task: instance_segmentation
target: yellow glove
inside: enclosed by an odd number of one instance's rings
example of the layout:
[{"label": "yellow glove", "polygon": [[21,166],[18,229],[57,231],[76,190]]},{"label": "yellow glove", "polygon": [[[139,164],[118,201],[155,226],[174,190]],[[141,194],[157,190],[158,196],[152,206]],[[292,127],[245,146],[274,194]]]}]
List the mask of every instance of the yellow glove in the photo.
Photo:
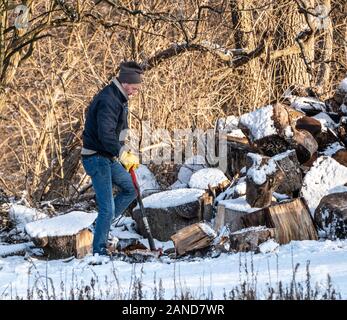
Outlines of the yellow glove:
[{"label": "yellow glove", "polygon": [[139,162],[139,158],[134,154],[130,151],[123,151],[121,155],[119,159],[119,160],[126,170],[129,171],[132,167],[134,170],[138,168],[140,164]]}]

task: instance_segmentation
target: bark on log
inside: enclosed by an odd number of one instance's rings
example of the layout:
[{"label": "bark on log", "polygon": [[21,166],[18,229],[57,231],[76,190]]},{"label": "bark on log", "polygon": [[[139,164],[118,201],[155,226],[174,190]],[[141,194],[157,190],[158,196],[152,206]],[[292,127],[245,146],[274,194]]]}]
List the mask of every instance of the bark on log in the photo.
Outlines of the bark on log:
[{"label": "bark on log", "polygon": [[325,235],[328,239],[335,240],[338,238],[343,239],[347,238],[347,192],[343,192],[326,195],[328,196],[323,197],[319,205],[315,211],[314,219],[317,224],[317,226],[325,232]]},{"label": "bark on log", "polygon": [[170,237],[173,241],[178,255],[182,255],[188,252],[190,252],[198,249],[202,249],[208,247],[216,236],[216,234],[212,228],[208,225],[203,223],[195,223],[197,224],[190,225],[180,230],[175,234]]},{"label": "bark on log", "polygon": [[[203,195],[201,198],[195,201],[173,207],[159,208],[145,208],[146,213],[153,237],[161,241],[168,241],[172,235],[176,233],[179,230],[187,226],[198,222],[202,220],[208,220],[212,215],[211,211],[212,209],[212,201],[210,195]],[[132,213],[132,217],[136,222],[137,226],[137,230],[141,235],[146,236],[147,234],[143,222],[141,213],[139,208],[135,208]],[[164,203],[165,199],[163,199]]]},{"label": "bark on log", "polygon": [[[257,159],[252,155],[247,156],[247,175],[246,182],[247,186],[246,193],[246,199],[249,204],[254,207],[262,208],[271,205],[273,192],[279,187],[280,183],[282,183],[285,177],[284,173],[280,169],[276,163],[271,158],[267,157],[256,156],[261,158],[260,164]],[[265,181],[264,182],[262,178],[259,182],[257,176],[264,177]],[[271,167],[272,165],[274,169],[267,169]]]},{"label": "bark on log", "polygon": [[264,225],[270,228],[276,228],[276,241],[281,244],[289,243],[292,240],[317,240],[317,233],[308,207],[303,198],[298,198],[291,201],[278,204],[246,215],[241,218],[245,227]]},{"label": "bark on log", "polygon": [[67,258],[73,256],[79,259],[92,252],[92,244],[93,236],[92,232],[88,229],[84,229],[74,235],[68,236],[56,236],[40,238],[34,238],[32,239],[35,245],[42,248],[49,259],[60,259]]}]

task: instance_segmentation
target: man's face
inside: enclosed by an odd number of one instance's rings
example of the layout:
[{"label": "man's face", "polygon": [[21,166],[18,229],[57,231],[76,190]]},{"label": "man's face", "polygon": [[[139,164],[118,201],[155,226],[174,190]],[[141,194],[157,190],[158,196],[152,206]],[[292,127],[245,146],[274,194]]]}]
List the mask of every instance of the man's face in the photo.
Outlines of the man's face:
[{"label": "man's face", "polygon": [[137,84],[134,84],[122,83],[122,85],[124,89],[128,95],[129,97],[133,96],[137,94],[141,87],[141,83]]}]

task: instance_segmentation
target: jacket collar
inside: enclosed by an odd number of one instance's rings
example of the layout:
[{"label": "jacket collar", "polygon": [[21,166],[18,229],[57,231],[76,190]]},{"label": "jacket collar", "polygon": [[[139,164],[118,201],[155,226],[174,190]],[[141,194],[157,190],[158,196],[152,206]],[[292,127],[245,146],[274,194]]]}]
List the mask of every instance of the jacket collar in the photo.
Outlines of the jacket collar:
[{"label": "jacket collar", "polygon": [[130,100],[128,95],[125,91],[123,87],[117,78],[118,77],[113,77],[112,79],[112,83],[117,87],[126,101]]}]

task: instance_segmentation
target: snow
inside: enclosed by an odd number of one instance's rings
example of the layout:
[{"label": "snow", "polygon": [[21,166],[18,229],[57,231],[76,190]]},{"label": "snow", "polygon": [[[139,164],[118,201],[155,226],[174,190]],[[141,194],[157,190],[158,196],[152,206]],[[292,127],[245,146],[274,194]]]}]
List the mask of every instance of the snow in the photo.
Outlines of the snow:
[{"label": "snow", "polygon": [[252,208],[246,200],[246,198],[247,197],[243,196],[242,197],[234,199],[224,200],[219,201],[218,205],[223,205],[226,207],[225,208],[236,211],[245,212],[249,213],[260,210],[260,208]]},{"label": "snow", "polygon": [[251,157],[253,160],[253,166],[247,170],[247,177],[253,180],[257,185],[261,185],[265,183],[267,175],[270,175],[275,172],[277,167],[276,164],[275,160],[280,160],[281,158],[285,156],[281,154],[278,158],[270,158],[267,164],[261,166],[262,158],[260,155],[252,153],[248,153],[247,156]]},{"label": "snow", "polygon": [[[130,288],[136,275],[142,282],[142,289],[145,299],[152,299],[155,287],[153,279],[156,278],[156,287],[161,279],[164,290],[164,299],[172,299],[177,291],[177,287],[188,290],[193,294],[194,299],[206,299],[213,291],[213,299],[224,299],[224,293],[228,293],[236,286],[247,279],[246,265],[249,273],[251,262],[257,279],[258,298],[264,299],[263,294],[269,282],[275,287],[278,281],[282,282],[284,286],[289,286],[293,276],[293,266],[300,263],[296,276],[297,281],[303,283],[306,279],[306,262],[310,260],[310,274],[313,288],[316,284],[322,289],[326,288],[327,275],[331,275],[333,287],[341,294],[342,299],[347,299],[347,240],[305,241],[293,241],[288,244],[277,247],[274,252],[269,251],[272,242],[264,244],[265,249],[260,254],[246,253],[222,253],[218,258],[199,258],[192,260],[171,260],[166,257],[150,262],[133,264],[118,260],[109,263],[109,258],[88,256],[84,259],[73,259],[67,262],[60,260],[38,260],[34,258],[26,260],[22,257],[14,256],[0,259],[0,299],[10,299],[16,296],[27,300],[27,292],[36,284],[38,288],[43,288],[44,299],[47,299],[43,284],[49,278],[54,287],[56,296],[60,299],[61,282],[64,282],[63,298],[68,299],[71,288],[81,288],[91,284],[91,279],[96,280],[95,289],[96,299],[131,299],[131,292]],[[90,265],[91,260],[98,260],[99,265]],[[51,298],[53,293],[51,285],[47,288]],[[40,299],[34,289],[35,299]],[[99,290],[103,292],[102,297]]]},{"label": "snow", "polygon": [[228,180],[224,173],[219,169],[215,168],[205,168],[195,172],[191,177],[189,183],[189,187],[191,188],[202,189],[208,189],[208,186],[214,187],[218,186],[218,184]]},{"label": "snow", "polygon": [[13,204],[10,206],[9,215],[10,219],[15,225],[24,227],[25,224],[31,222],[41,219],[45,218],[48,216],[47,215],[35,209],[26,207],[26,206],[21,205]]},{"label": "snow", "polygon": [[198,225],[202,230],[205,234],[212,238],[214,238],[218,235],[217,234],[208,224],[204,223],[199,223]]},{"label": "snow", "polygon": [[185,184],[188,185],[190,179],[193,173],[197,171],[206,167],[206,162],[204,157],[200,155],[196,155],[187,159],[180,169],[178,173],[178,180],[181,184]]},{"label": "snow", "polygon": [[69,213],[51,218],[36,221],[26,224],[25,229],[28,234],[33,238],[38,237],[67,236],[76,234],[80,231],[89,227],[93,223],[97,216],[97,212],[88,213],[80,211],[74,211]]},{"label": "snow", "polygon": [[337,128],[338,126],[339,125],[335,123],[327,113],[323,112],[320,113],[312,117],[313,118],[317,120],[321,123],[323,133],[324,132],[326,132],[328,128],[332,129],[333,130]]},{"label": "snow", "polygon": [[293,131],[291,127],[291,126],[288,125],[285,129],[285,137],[289,139],[293,137],[294,135]]},{"label": "snow", "polygon": [[143,194],[149,191],[149,192],[155,190],[160,190],[160,187],[153,173],[144,165],[140,165],[138,169],[136,170],[135,171],[136,176],[140,189],[140,193]]},{"label": "snow", "polygon": [[222,118],[218,119],[218,122],[217,127],[219,131],[225,131],[228,133],[238,129],[239,122],[239,118],[233,115],[231,115],[226,118]]},{"label": "snow", "polygon": [[242,131],[241,129],[235,129],[237,130],[233,130],[229,133],[228,134],[229,136],[239,138],[246,138],[246,136]]},{"label": "snow", "polygon": [[326,106],[324,102],[322,102],[315,98],[311,97],[305,97],[291,96],[290,98],[291,106],[296,109],[300,111],[303,111],[304,109],[308,109],[321,111],[326,112]]},{"label": "snow", "polygon": [[272,118],[273,114],[273,105],[268,105],[264,107],[249,113],[245,114],[240,117],[240,124],[248,128],[252,136],[253,140],[258,140],[267,136],[276,134],[276,129],[274,125],[274,122]]},{"label": "snow", "polygon": [[276,251],[274,250],[278,251],[279,245],[274,239],[269,239],[269,240],[265,242],[260,244],[258,247],[259,247],[259,251],[264,254],[264,253],[268,253]]},{"label": "snow", "polygon": [[251,232],[255,232],[265,230],[268,228],[265,226],[252,226],[254,227],[250,227],[242,229],[241,229],[230,234],[234,235],[241,234],[248,231]]},{"label": "snow", "polygon": [[347,78],[344,78],[339,85],[338,89],[343,92],[346,93],[347,93]]},{"label": "snow", "polygon": [[343,114],[347,114],[347,105],[343,104],[342,104],[340,108],[340,110]]},{"label": "snow", "polygon": [[[183,189],[178,189],[165,191],[153,194],[143,199],[143,204],[145,208],[165,208],[174,207],[188,203],[196,201],[204,194],[204,190],[199,189],[181,188]],[[138,210],[139,205],[134,208]]]},{"label": "snow", "polygon": [[173,184],[168,187],[168,189],[173,189],[171,190],[177,189],[188,188],[188,184],[187,183],[183,183],[178,180],[176,180]]},{"label": "snow", "polygon": [[347,167],[340,165],[337,161],[332,158],[324,156],[320,156],[315,162],[304,178],[301,193],[307,202],[311,212],[312,217],[315,211],[321,200],[325,195],[330,194],[332,190],[336,187],[341,186],[347,183]]},{"label": "snow", "polygon": [[32,242],[28,242],[26,243],[15,244],[5,245],[0,245],[0,257],[11,255],[21,252],[26,251],[26,250],[31,248],[34,247],[34,243]]},{"label": "snow", "polygon": [[337,153],[340,150],[345,148],[338,142],[335,142],[327,147],[322,153],[326,156],[330,156],[330,157]]},{"label": "snow", "polygon": [[228,187],[226,190],[218,195],[215,200],[216,204],[220,201],[223,200],[235,198],[242,196],[246,194],[246,177],[243,177],[238,180],[236,185]]}]

